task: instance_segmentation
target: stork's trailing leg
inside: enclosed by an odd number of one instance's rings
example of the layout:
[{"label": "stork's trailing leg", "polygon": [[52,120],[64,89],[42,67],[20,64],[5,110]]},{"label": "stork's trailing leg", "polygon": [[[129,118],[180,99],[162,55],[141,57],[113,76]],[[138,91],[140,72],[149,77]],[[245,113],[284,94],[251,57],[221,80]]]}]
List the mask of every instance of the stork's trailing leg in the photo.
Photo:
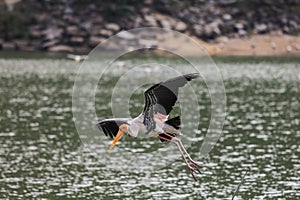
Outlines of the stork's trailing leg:
[{"label": "stork's trailing leg", "polygon": [[197,170],[200,174],[201,172],[199,168],[201,166],[195,161],[193,160],[183,145],[180,139],[175,137],[173,139],[177,141],[178,141],[179,144],[182,148],[190,161]]},{"label": "stork's trailing leg", "polygon": [[[197,181],[197,180],[194,174],[195,171],[201,173],[198,167],[200,166],[195,162],[195,161],[191,159],[190,155],[189,155],[179,139],[178,138],[174,139],[172,139],[176,137],[169,135],[171,134],[169,134],[166,133],[164,134],[171,138],[166,138],[162,136],[158,135],[157,137],[163,140],[169,141],[175,144],[178,148],[189,170],[195,181]],[[188,162],[186,156],[187,156],[189,160],[190,160],[192,164],[195,168],[192,167]],[[183,148],[183,152],[182,150]]]}]

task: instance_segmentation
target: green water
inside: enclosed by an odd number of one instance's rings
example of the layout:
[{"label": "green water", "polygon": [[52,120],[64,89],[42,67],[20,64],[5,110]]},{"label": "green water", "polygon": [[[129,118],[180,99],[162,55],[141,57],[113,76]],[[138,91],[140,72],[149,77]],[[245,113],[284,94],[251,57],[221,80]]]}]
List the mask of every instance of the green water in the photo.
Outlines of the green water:
[{"label": "green water", "polygon": [[[249,62],[250,59],[216,59],[224,80],[227,98],[227,114],[222,136],[207,157],[199,157],[197,153],[202,140],[194,143],[188,149],[192,156],[201,163],[202,175],[197,175],[198,181],[193,180],[179,156],[175,157],[171,165],[161,158],[160,162],[167,167],[148,171],[154,163],[147,163],[140,166],[140,170],[124,171],[114,168],[114,166],[122,167],[126,160],[115,153],[109,156],[106,152],[111,141],[99,131],[99,145],[82,147],[73,121],[72,108],[72,89],[79,63],[62,59],[19,59],[0,59],[0,199],[146,199],[230,199],[241,178],[241,174],[249,167],[249,172],[235,199],[300,199],[300,111],[300,67],[299,60],[286,58],[280,61],[270,58]],[[127,152],[131,155],[162,146],[157,140],[150,139],[146,141],[131,138],[122,140],[116,150]],[[113,86],[110,81],[118,79],[114,75],[106,77],[105,87],[96,97],[96,110],[99,118],[111,117],[111,112],[107,104],[110,100],[109,89]],[[210,115],[210,101],[208,92],[204,89],[199,91],[199,100],[201,116],[199,128],[200,133],[199,138],[203,139],[208,126]],[[133,115],[139,113],[142,108],[142,94],[137,92],[136,98],[132,98],[130,110]]]}]

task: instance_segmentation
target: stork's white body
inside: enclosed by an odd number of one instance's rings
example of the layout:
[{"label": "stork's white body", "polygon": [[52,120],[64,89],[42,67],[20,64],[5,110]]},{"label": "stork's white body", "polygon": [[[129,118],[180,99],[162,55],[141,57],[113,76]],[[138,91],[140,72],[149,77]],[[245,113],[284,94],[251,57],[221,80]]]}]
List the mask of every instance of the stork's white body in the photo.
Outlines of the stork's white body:
[{"label": "stork's white body", "polygon": [[132,137],[138,137],[139,134],[143,134],[147,133],[147,136],[152,137],[156,137],[160,134],[164,133],[165,132],[176,134],[180,134],[180,131],[169,125],[165,123],[167,121],[168,117],[168,115],[156,114],[154,116],[154,120],[156,124],[155,129],[151,130],[148,134],[145,126],[143,123],[144,119],[144,115],[142,114],[140,114],[140,115],[133,119],[128,121],[129,126],[128,127],[128,135]]}]

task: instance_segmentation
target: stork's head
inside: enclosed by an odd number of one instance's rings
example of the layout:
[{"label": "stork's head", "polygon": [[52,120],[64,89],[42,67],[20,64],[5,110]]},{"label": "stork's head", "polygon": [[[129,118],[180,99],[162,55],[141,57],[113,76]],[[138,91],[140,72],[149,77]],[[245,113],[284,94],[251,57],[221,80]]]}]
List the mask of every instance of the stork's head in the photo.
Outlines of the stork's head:
[{"label": "stork's head", "polygon": [[113,148],[120,139],[126,134],[128,134],[128,132],[129,126],[126,124],[122,124],[119,126],[119,130],[109,149],[109,152],[111,152]]}]

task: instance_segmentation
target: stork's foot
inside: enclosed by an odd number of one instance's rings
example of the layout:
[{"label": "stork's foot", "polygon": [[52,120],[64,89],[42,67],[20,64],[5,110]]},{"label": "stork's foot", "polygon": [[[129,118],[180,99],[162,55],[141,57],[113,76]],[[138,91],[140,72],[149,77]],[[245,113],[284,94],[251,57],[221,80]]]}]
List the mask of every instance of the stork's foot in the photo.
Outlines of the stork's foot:
[{"label": "stork's foot", "polygon": [[197,180],[194,173],[200,173],[200,170],[198,168],[194,168],[189,166],[187,166],[194,180],[197,181]]},{"label": "stork's foot", "polygon": [[183,145],[180,139],[176,138],[175,137],[175,141],[177,141],[179,145],[183,150],[188,159],[195,169],[194,171],[197,171],[200,175],[201,173],[200,168],[200,164],[199,164],[191,158],[191,157]]},{"label": "stork's foot", "polygon": [[196,162],[194,160],[190,160],[193,166],[195,167],[195,171],[196,171],[200,174],[202,174],[200,170],[200,165]]},{"label": "stork's foot", "polygon": [[183,158],[186,164],[186,165],[190,172],[194,180],[197,181],[196,176],[195,178],[195,173],[197,173],[201,174],[201,172],[199,168],[200,167],[199,164],[192,160],[190,160],[190,161],[192,165],[192,167],[188,162],[188,161],[184,156],[183,154]]}]

